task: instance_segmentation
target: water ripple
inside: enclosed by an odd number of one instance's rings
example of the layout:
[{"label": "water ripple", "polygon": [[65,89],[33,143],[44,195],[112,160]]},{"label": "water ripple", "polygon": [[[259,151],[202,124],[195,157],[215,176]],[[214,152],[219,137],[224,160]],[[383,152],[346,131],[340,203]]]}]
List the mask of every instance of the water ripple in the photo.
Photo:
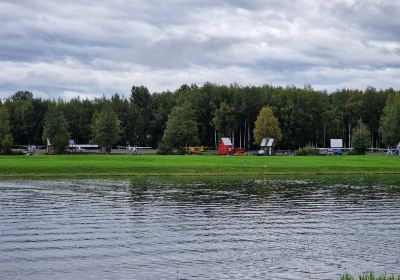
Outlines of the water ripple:
[{"label": "water ripple", "polygon": [[0,181],[0,275],[2,279],[221,279],[334,279],[345,271],[356,273],[373,270],[377,272],[400,273],[400,188],[398,184],[384,185],[377,183],[324,183],[312,180],[246,180],[235,182],[207,181],[177,182],[157,179],[141,180],[127,180]]}]

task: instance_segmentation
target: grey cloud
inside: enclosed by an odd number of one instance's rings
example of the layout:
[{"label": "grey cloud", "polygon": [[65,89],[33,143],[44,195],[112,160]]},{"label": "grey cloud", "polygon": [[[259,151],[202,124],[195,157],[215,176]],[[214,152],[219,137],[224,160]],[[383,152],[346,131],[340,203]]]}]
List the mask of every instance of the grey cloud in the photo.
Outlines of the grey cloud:
[{"label": "grey cloud", "polygon": [[100,1],[74,0],[63,2],[46,0],[40,1],[0,1],[0,65],[4,70],[0,74],[0,98],[10,95],[14,89],[30,89],[44,96],[61,96],[70,97],[75,94],[90,96],[127,92],[132,84],[143,84],[154,90],[174,89],[183,83],[199,83],[207,81],[222,83],[262,84],[266,83],[282,85],[293,84],[301,86],[310,83],[322,89],[333,90],[341,86],[362,88],[371,84],[383,87],[399,87],[397,77],[400,67],[400,29],[399,6],[390,1],[334,0],[330,1],[304,0],[295,1],[263,0],[194,0],[190,1],[178,0],[129,1],[125,0]]},{"label": "grey cloud", "polygon": [[363,1],[343,1],[335,1],[329,9],[335,18],[344,22],[350,27],[352,26],[364,32],[367,37],[377,38],[384,40],[399,40],[400,36],[400,20],[399,16],[400,12],[400,7],[396,1],[392,1],[384,0],[380,1],[374,0],[367,0]]}]

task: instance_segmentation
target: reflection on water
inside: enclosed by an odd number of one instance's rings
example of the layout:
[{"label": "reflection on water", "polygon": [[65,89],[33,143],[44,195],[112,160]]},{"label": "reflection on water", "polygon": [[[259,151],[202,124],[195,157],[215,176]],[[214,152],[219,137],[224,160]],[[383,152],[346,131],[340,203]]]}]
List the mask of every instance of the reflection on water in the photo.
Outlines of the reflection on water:
[{"label": "reflection on water", "polygon": [[293,180],[285,179],[214,180],[184,179],[178,180],[159,179],[50,181],[0,181],[0,279],[254,279],[335,279],[345,271],[356,273],[368,271],[400,273],[400,184],[397,178],[365,178],[350,181],[346,179]]}]

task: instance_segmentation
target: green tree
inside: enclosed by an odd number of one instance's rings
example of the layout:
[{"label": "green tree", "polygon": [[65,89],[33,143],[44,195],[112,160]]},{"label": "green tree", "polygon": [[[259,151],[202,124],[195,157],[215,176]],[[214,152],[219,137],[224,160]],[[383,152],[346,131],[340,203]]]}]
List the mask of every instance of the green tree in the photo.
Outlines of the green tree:
[{"label": "green tree", "polygon": [[27,91],[18,91],[10,97],[14,101],[27,100],[31,100],[33,98],[33,94],[31,92]]},{"label": "green tree", "polygon": [[269,88],[267,87],[261,88],[253,86],[252,87],[246,86],[248,87],[241,88],[237,86],[231,86],[234,95],[233,106],[235,109],[238,122],[239,130],[239,141],[243,142],[243,146],[249,149],[251,148],[251,136],[252,126],[254,123],[260,110],[264,104],[262,99],[269,100],[266,96],[268,93]]},{"label": "green tree", "polygon": [[198,127],[194,110],[189,102],[186,102],[179,106],[175,106],[171,113],[169,114],[168,119],[162,140],[164,144],[177,148],[183,147],[184,146],[195,145],[199,144],[198,131]]},{"label": "green tree", "polygon": [[221,102],[220,106],[216,109],[214,113],[214,117],[212,119],[212,124],[215,129],[219,132],[221,136],[230,136],[234,131],[237,125],[236,110],[231,106],[224,102]]},{"label": "green tree", "polygon": [[164,132],[169,115],[176,104],[175,101],[175,96],[170,92],[165,92],[162,94],[153,94],[153,98],[152,107],[153,113],[152,113],[154,117],[151,124],[151,132],[152,136],[151,139],[155,140],[154,144],[159,146],[161,140]]},{"label": "green tree", "polygon": [[92,142],[99,145],[105,152],[110,153],[113,145],[116,144],[120,137],[120,133],[121,131],[120,126],[120,122],[117,116],[110,106],[106,106],[101,112],[95,115],[93,119],[91,129],[92,127]]},{"label": "green tree", "polygon": [[144,86],[132,86],[130,98],[131,108],[136,108],[138,112],[138,116],[136,118],[135,123],[135,130],[134,134],[136,135],[135,143],[141,145],[148,145],[149,141],[148,137],[151,136],[150,129],[151,122],[152,118],[151,105],[152,107],[152,97],[148,89]]},{"label": "green tree", "polygon": [[348,142],[350,145],[352,134],[351,136],[352,129],[357,123],[361,116],[363,101],[362,97],[362,93],[358,91],[352,91],[349,95],[349,96],[345,105],[345,116],[347,119],[348,133],[349,131],[348,138]]},{"label": "green tree", "polygon": [[23,92],[19,91],[6,100],[5,105],[8,110],[10,118],[10,128],[15,144],[37,144],[41,143],[43,130],[44,118],[45,113],[47,112],[50,101],[37,98],[33,98],[32,93],[27,91]]},{"label": "green tree", "polygon": [[82,112],[78,121],[79,123],[79,139],[81,143],[89,143],[91,138],[91,122],[94,114],[96,110],[94,104],[90,100],[86,99],[82,101]]},{"label": "green tree", "polygon": [[352,147],[357,153],[362,155],[366,153],[366,152],[370,146],[371,145],[370,132],[367,126],[360,120],[357,125],[352,131]]},{"label": "green tree", "polygon": [[383,143],[389,146],[393,146],[397,144],[400,140],[400,95],[397,94],[388,99],[388,101],[384,109],[380,122],[380,126],[379,130],[382,137]]},{"label": "green tree", "polygon": [[274,115],[272,109],[269,107],[263,107],[259,113],[256,121],[255,122],[255,127],[253,131],[254,138],[255,140],[255,144],[260,144],[263,138],[274,138],[277,143],[282,139],[281,129],[280,128],[278,119]]},{"label": "green tree", "polygon": [[372,87],[368,87],[364,92],[363,96],[362,109],[362,118],[364,122],[368,127],[371,133],[371,142],[372,146],[379,147],[379,126],[380,118],[383,112],[387,98],[388,94],[384,91],[378,91]]},{"label": "green tree", "polygon": [[45,115],[44,120],[44,129],[42,139],[46,144],[48,138],[50,142],[54,147],[55,153],[59,154],[63,152],[68,143],[68,139],[70,138],[70,134],[68,130],[68,123],[61,110],[58,106],[52,105],[49,109]]},{"label": "green tree", "polygon": [[6,154],[11,153],[11,147],[13,140],[10,131],[9,116],[8,111],[6,107],[2,106],[1,108],[0,106],[0,152]]},{"label": "green tree", "polygon": [[323,134],[323,147],[327,147],[329,144],[328,145],[329,139],[335,138],[334,139],[343,137],[342,134],[342,117],[340,112],[338,108],[331,105],[322,115],[322,120],[324,121]]},{"label": "green tree", "polygon": [[16,143],[19,144],[30,144],[30,134],[27,128],[32,126],[33,119],[29,117],[30,114],[28,113],[32,111],[32,93],[19,91],[6,100],[5,106],[7,106],[10,116],[11,132]]},{"label": "green tree", "polygon": [[130,130],[130,124],[128,124],[132,121],[130,113],[130,104],[129,100],[128,100],[116,93],[111,98],[111,104],[113,111],[117,114],[118,118],[120,121],[120,127],[121,129],[120,138],[118,142],[124,145],[132,144],[129,138]]}]

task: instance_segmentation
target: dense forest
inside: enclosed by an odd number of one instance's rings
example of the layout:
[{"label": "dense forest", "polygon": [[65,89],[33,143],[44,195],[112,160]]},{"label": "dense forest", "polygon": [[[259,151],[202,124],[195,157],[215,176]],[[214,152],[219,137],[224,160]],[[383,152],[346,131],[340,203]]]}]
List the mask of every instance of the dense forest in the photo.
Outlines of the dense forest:
[{"label": "dense forest", "polygon": [[56,106],[66,117],[69,135],[78,143],[89,143],[92,138],[91,124],[94,116],[106,106],[111,107],[118,117],[120,125],[118,145],[129,145],[157,147],[161,142],[169,115],[177,105],[188,104],[192,107],[197,124],[199,145],[214,147],[218,137],[225,136],[233,137],[234,145],[249,148],[257,146],[253,139],[253,129],[258,114],[263,106],[269,106],[278,120],[283,135],[278,148],[285,149],[295,149],[306,146],[328,147],[330,138],[342,138],[347,148],[351,142],[351,132],[361,119],[370,131],[370,137],[373,147],[381,147],[389,144],[381,140],[382,133],[380,133],[381,119],[386,104],[400,93],[392,89],[378,90],[372,87],[361,90],[342,89],[331,93],[317,90],[308,85],[303,88],[293,87],[255,86],[219,85],[207,83],[201,86],[195,85],[183,85],[173,92],[169,91],[150,93],[145,86],[133,86],[129,97],[115,94],[110,98],[102,97],[92,100],[76,98],[69,100],[44,100],[36,97],[29,91],[19,91],[0,102],[0,106],[7,109],[11,134],[14,144],[43,144],[44,118],[50,107]]}]

